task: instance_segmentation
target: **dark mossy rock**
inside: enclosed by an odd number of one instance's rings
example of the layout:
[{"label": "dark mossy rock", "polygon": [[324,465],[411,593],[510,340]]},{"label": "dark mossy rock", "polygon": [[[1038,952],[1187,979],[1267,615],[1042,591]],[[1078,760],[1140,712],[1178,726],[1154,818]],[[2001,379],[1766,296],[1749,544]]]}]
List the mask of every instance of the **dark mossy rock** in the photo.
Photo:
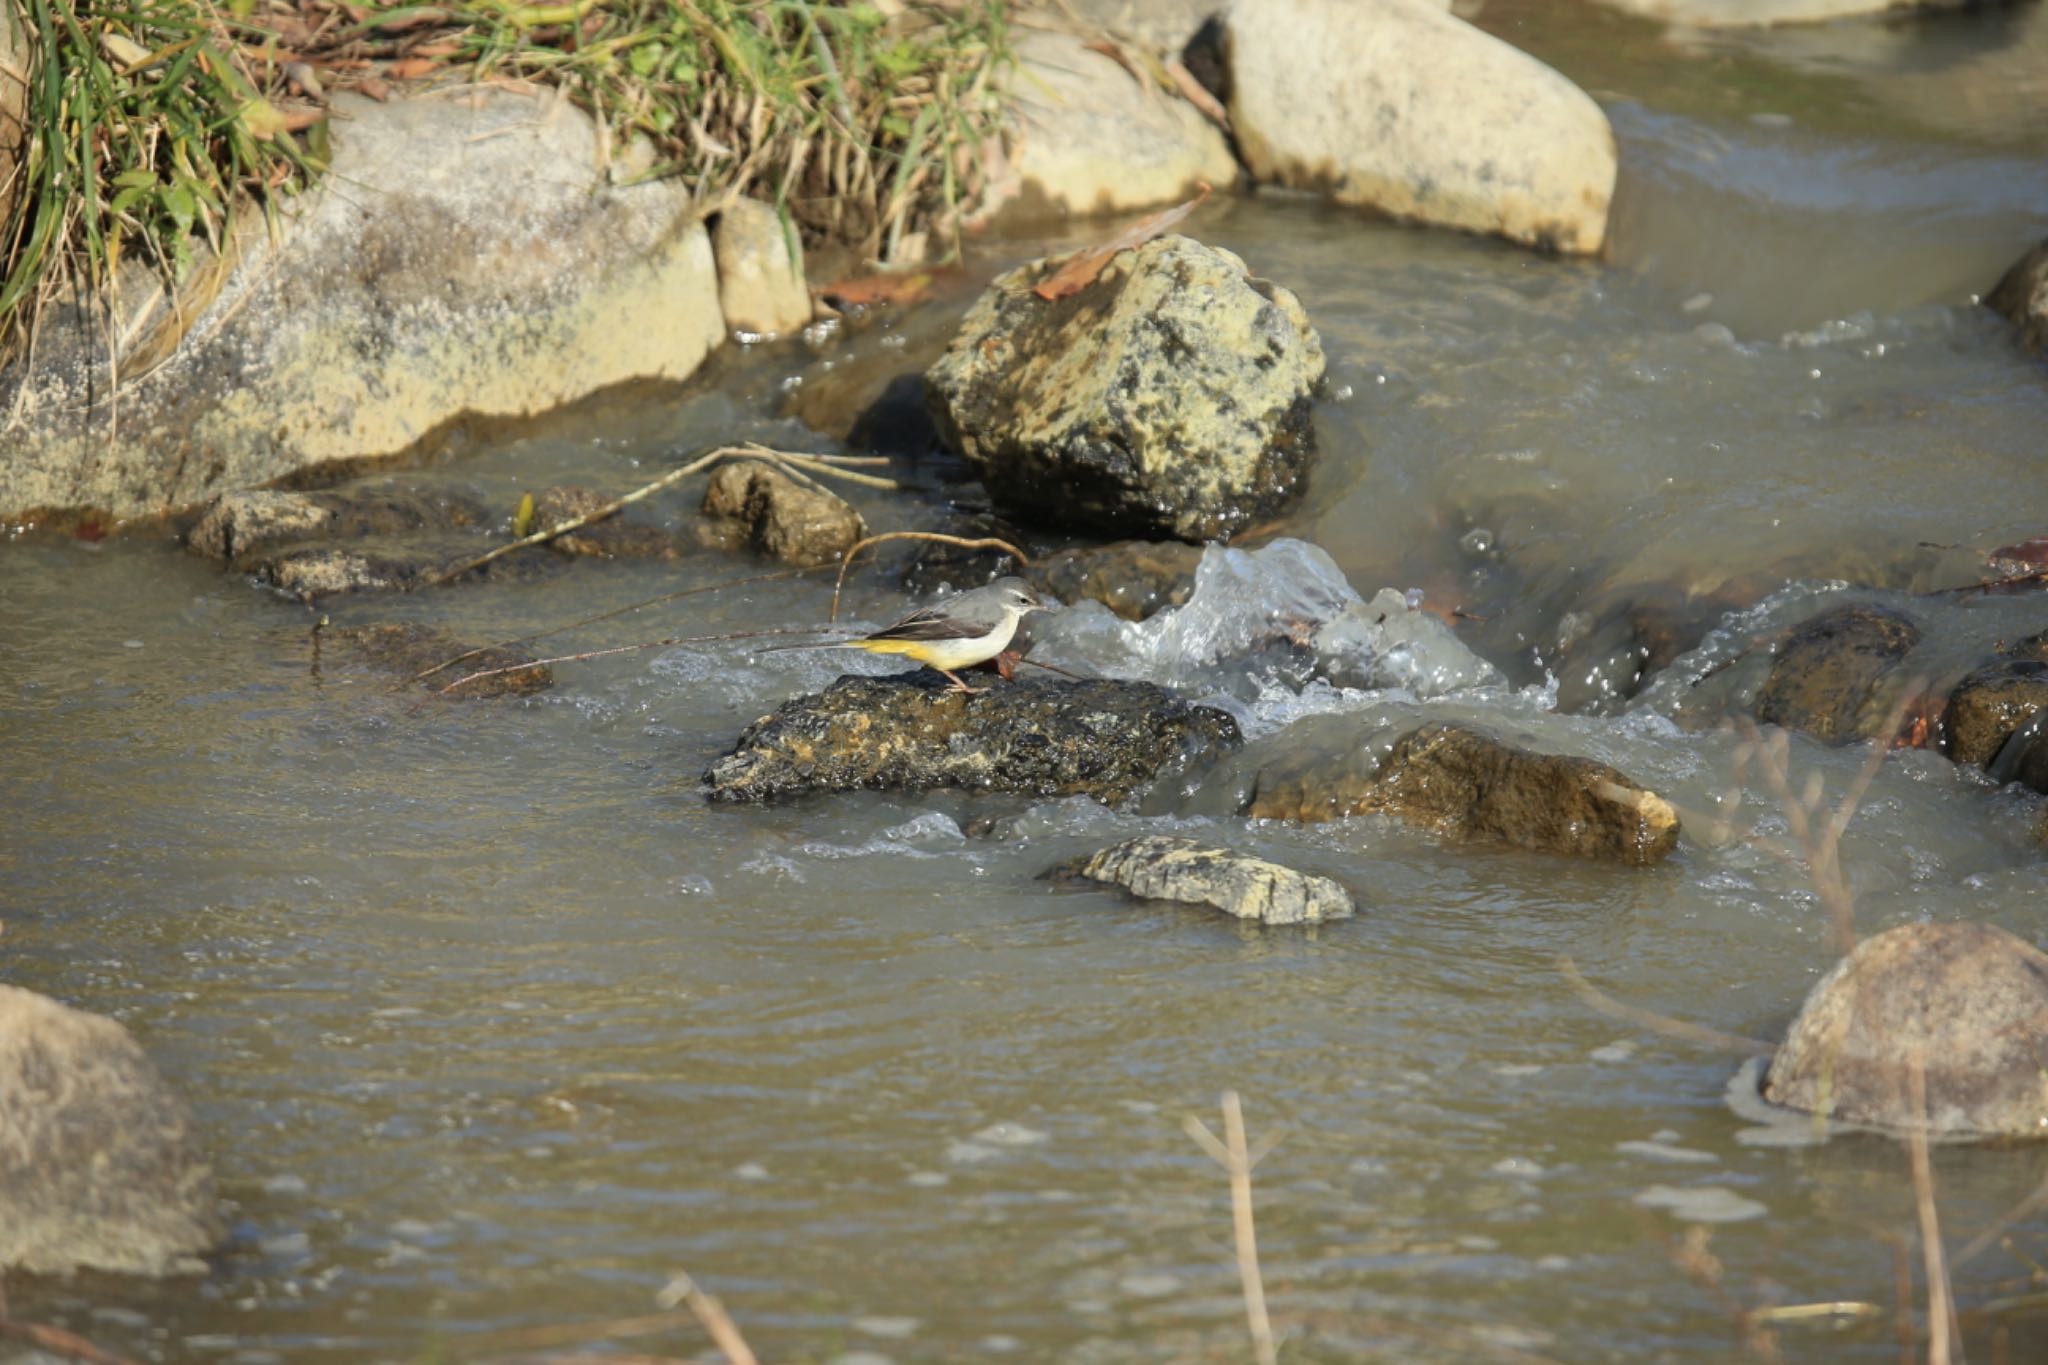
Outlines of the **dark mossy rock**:
[{"label": "dark mossy rock", "polygon": [[2018,326],[2022,343],[2038,355],[2048,356],[2048,241],[2044,241],[2032,249],[2008,270],[1984,301],[1986,305]]},{"label": "dark mossy rock", "polygon": [[1270,924],[1312,923],[1352,916],[1356,907],[1350,892],[1330,878],[1304,873],[1280,864],[1186,838],[1153,835],[1133,838],[1062,866],[1052,874],[1057,880],[1084,880],[1119,886],[1139,897],[1211,906],[1235,917]]},{"label": "dark mossy rock", "polygon": [[[674,559],[680,552],[674,540],[662,527],[643,521],[624,510],[547,541],[547,548],[559,555],[625,559]],[[550,487],[535,498],[535,529],[543,529],[592,513],[616,499],[595,490],[576,486]]]},{"label": "dark mossy rock", "polygon": [[972,465],[999,511],[1059,532],[1201,541],[1224,538],[1281,510],[1298,494],[1315,450],[1310,400],[1326,369],[1320,341],[1293,293],[1250,275],[1240,259],[1171,234],[1117,255],[1096,280],[1067,297],[1047,300],[1033,291],[1058,269],[1056,260],[1029,263],[996,279],[967,315],[948,350],[924,375],[930,407],[944,441]]},{"label": "dark mossy rock", "polygon": [[999,680],[974,695],[948,691],[945,679],[929,671],[882,678],[843,677],[823,692],[791,701],[744,731],[732,752],[713,763],[704,778],[713,800],[760,801],[827,791],[956,789],[1051,796],[1084,795],[1118,806],[1167,773],[1210,760],[1239,744],[1237,725],[1225,712],[1185,702],[1153,684],[1112,680],[1063,681]]},{"label": "dark mossy rock", "polygon": [[314,492],[251,490],[221,494],[208,505],[185,538],[189,547],[243,571],[253,571],[258,557],[281,545],[334,542],[420,531],[449,530],[480,525],[488,515],[474,500],[446,491],[381,485]]},{"label": "dark mossy rock", "polygon": [[[412,623],[328,627],[321,635],[397,681],[417,681],[422,688],[456,699],[527,695],[549,689],[554,680],[550,669],[521,648],[502,646],[476,647],[459,640],[441,629]],[[450,685],[472,674],[491,674],[445,692]],[[433,669],[431,676],[419,677]]]},{"label": "dark mossy rock", "polygon": [[1320,821],[1371,813],[1386,814],[1448,837],[1640,865],[1661,861],[1677,844],[1680,820],[1669,803],[1608,765],[1582,757],[1532,753],[1465,725],[1431,724],[1399,737],[1383,761],[1363,744],[1329,745],[1317,726],[1312,741],[1269,763],[1258,772],[1246,814],[1256,818]]},{"label": "dark mossy rock", "polygon": [[1756,718],[1836,745],[1881,737],[1902,682],[1898,666],[1922,637],[1918,625],[1902,613],[1866,603],[1831,609],[1796,626],[1784,642],[1753,708]]},{"label": "dark mossy rock", "polygon": [[2036,714],[2048,708],[2048,664],[2030,659],[2004,659],[1970,672],[1952,688],[1942,720],[1946,753],[1957,762],[1990,766],[2008,742]]},{"label": "dark mossy rock", "polygon": [[122,1024],[14,987],[0,985],[0,1269],[61,1276],[88,1269],[147,1275],[202,1273],[203,1255],[217,1245],[224,1231],[211,1174],[188,1111]]},{"label": "dark mossy rock", "polygon": [[707,517],[730,524],[736,537],[762,553],[787,563],[807,566],[833,563],[868,533],[863,519],[851,505],[831,491],[803,483],[762,462],[735,460],[720,467],[710,479],[702,506]]},{"label": "dark mossy rock", "polygon": [[1068,604],[1086,600],[1098,601],[1125,620],[1140,621],[1163,609],[1184,605],[1193,592],[1195,571],[1201,560],[1202,548],[1182,542],[1124,541],[1101,546],[1067,549],[1033,562],[1023,573],[1034,586]]},{"label": "dark mossy rock", "polygon": [[[1775,1104],[1837,1120],[1903,1130],[1923,1127],[1939,1135],[2048,1136],[2048,1090],[2041,1081],[2048,1054],[2048,955],[2003,929],[1971,922],[1904,925],[1864,940],[1814,987],[1765,1075],[1763,1096]],[[1910,1074],[1915,1064],[1925,1069],[1925,1114],[1911,1105]]]}]

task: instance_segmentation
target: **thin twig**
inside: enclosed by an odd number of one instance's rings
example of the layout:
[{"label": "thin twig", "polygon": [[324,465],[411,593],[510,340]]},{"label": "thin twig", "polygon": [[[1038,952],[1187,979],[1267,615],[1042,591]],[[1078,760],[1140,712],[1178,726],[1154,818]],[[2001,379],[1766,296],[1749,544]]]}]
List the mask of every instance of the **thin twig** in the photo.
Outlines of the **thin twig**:
[{"label": "thin twig", "polygon": [[687,1273],[678,1271],[659,1299],[667,1307],[679,1302],[688,1307],[717,1347],[727,1358],[729,1365],[758,1365],[758,1361],[736,1326],[717,1299],[703,1292]]},{"label": "thin twig", "polygon": [[912,531],[896,531],[877,534],[858,541],[842,555],[838,579],[835,585],[829,622],[836,624],[844,581],[856,554],[865,548],[888,541],[907,539],[923,540],[968,549],[1002,549],[1026,566],[1031,561],[1019,547],[999,538],[964,538],[934,532]]},{"label": "thin twig", "polygon": [[1236,1260],[1244,1296],[1248,1326],[1257,1365],[1275,1365],[1278,1353],[1268,1314],[1257,1252],[1250,1172],[1278,1138],[1270,1138],[1257,1156],[1248,1152],[1240,1096],[1234,1091],[1227,1091],[1220,1097],[1226,1137],[1221,1141],[1197,1118],[1191,1115],[1184,1120],[1183,1129],[1228,1173],[1232,1202]]},{"label": "thin twig", "polygon": [[608,656],[676,645],[724,641],[813,632],[812,627],[780,627],[751,631],[667,638],[523,662],[468,674],[436,690],[434,696],[443,696],[469,683],[504,674],[564,663],[581,662]]},{"label": "thin twig", "polygon": [[2004,1213],[1988,1227],[1973,1238],[1950,1259],[1951,1268],[1959,1267],[1979,1255],[2002,1237],[2011,1227],[2029,1218],[2048,1205],[2048,1178],[2044,1178],[2025,1198]]},{"label": "thin twig", "polygon": [[1570,956],[1560,954],[1554,965],[1582,999],[1599,1011],[1657,1033],[1721,1050],[1760,1056],[1772,1056],[1777,1048],[1770,1043],[1705,1027],[1622,1002],[1600,991],[1583,976]]},{"label": "thin twig", "polygon": [[1910,1159],[1928,1294],[1928,1365],[1950,1365],[1954,1323],[1952,1288],[1945,1263],[1934,1193],[1926,1126],[1926,1093],[1924,1059],[1916,1049],[1909,1061],[1907,1078],[1915,1122],[1908,1135]]},{"label": "thin twig", "polygon": [[0,1314],[0,1338],[24,1341],[41,1350],[93,1365],[138,1365],[132,1358],[106,1351],[84,1338],[61,1328],[38,1323],[22,1321]]},{"label": "thin twig", "polygon": [[422,681],[492,649],[515,647],[618,617],[648,607],[685,597],[758,582],[790,579],[821,571],[819,567],[775,571],[679,590],[586,617],[566,624],[494,644],[481,645],[414,675],[414,681]]}]

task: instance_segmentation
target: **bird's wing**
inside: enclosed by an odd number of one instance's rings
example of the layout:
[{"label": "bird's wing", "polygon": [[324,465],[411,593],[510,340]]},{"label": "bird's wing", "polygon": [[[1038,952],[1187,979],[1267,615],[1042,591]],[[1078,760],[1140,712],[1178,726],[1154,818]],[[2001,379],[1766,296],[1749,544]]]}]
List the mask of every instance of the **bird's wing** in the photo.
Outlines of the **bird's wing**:
[{"label": "bird's wing", "polygon": [[940,607],[928,607],[916,611],[866,638],[877,640],[928,641],[978,638],[989,633],[991,624],[965,622],[951,617]]}]

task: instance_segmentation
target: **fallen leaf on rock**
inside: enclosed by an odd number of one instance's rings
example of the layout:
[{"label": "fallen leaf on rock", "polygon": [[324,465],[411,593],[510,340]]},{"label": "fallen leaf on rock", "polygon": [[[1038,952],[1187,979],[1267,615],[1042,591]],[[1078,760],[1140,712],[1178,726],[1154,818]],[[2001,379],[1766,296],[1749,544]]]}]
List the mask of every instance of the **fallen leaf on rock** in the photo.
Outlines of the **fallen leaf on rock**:
[{"label": "fallen leaf on rock", "polygon": [[385,102],[390,97],[390,86],[382,79],[373,75],[364,77],[354,83],[353,88],[365,96],[377,102]]},{"label": "fallen leaf on rock", "polygon": [[1987,564],[1998,572],[2013,574],[2048,568],[2048,537],[2035,537],[2013,544],[1999,547],[1989,552],[1986,557]]},{"label": "fallen leaf on rock", "polygon": [[1108,262],[1121,251],[1142,246],[1181,222],[1209,196],[1211,188],[1205,181],[1196,196],[1182,204],[1140,220],[1107,242],[1075,253],[1052,275],[1034,287],[1033,292],[1042,299],[1057,300],[1071,296],[1094,282]]},{"label": "fallen leaf on rock", "polygon": [[1084,47],[1088,50],[1095,51],[1112,59],[1142,86],[1149,86],[1146,76],[1126,52],[1117,44],[1106,40],[1086,43]]}]

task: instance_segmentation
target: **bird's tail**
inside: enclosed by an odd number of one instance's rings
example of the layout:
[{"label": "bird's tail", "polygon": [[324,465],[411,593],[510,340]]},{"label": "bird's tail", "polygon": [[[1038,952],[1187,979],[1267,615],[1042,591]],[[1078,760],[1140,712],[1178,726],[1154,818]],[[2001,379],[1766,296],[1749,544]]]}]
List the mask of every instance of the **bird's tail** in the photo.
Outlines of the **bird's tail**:
[{"label": "bird's tail", "polygon": [[854,641],[822,641],[768,646],[759,648],[756,652],[761,653],[783,652],[845,647],[853,647]]}]

